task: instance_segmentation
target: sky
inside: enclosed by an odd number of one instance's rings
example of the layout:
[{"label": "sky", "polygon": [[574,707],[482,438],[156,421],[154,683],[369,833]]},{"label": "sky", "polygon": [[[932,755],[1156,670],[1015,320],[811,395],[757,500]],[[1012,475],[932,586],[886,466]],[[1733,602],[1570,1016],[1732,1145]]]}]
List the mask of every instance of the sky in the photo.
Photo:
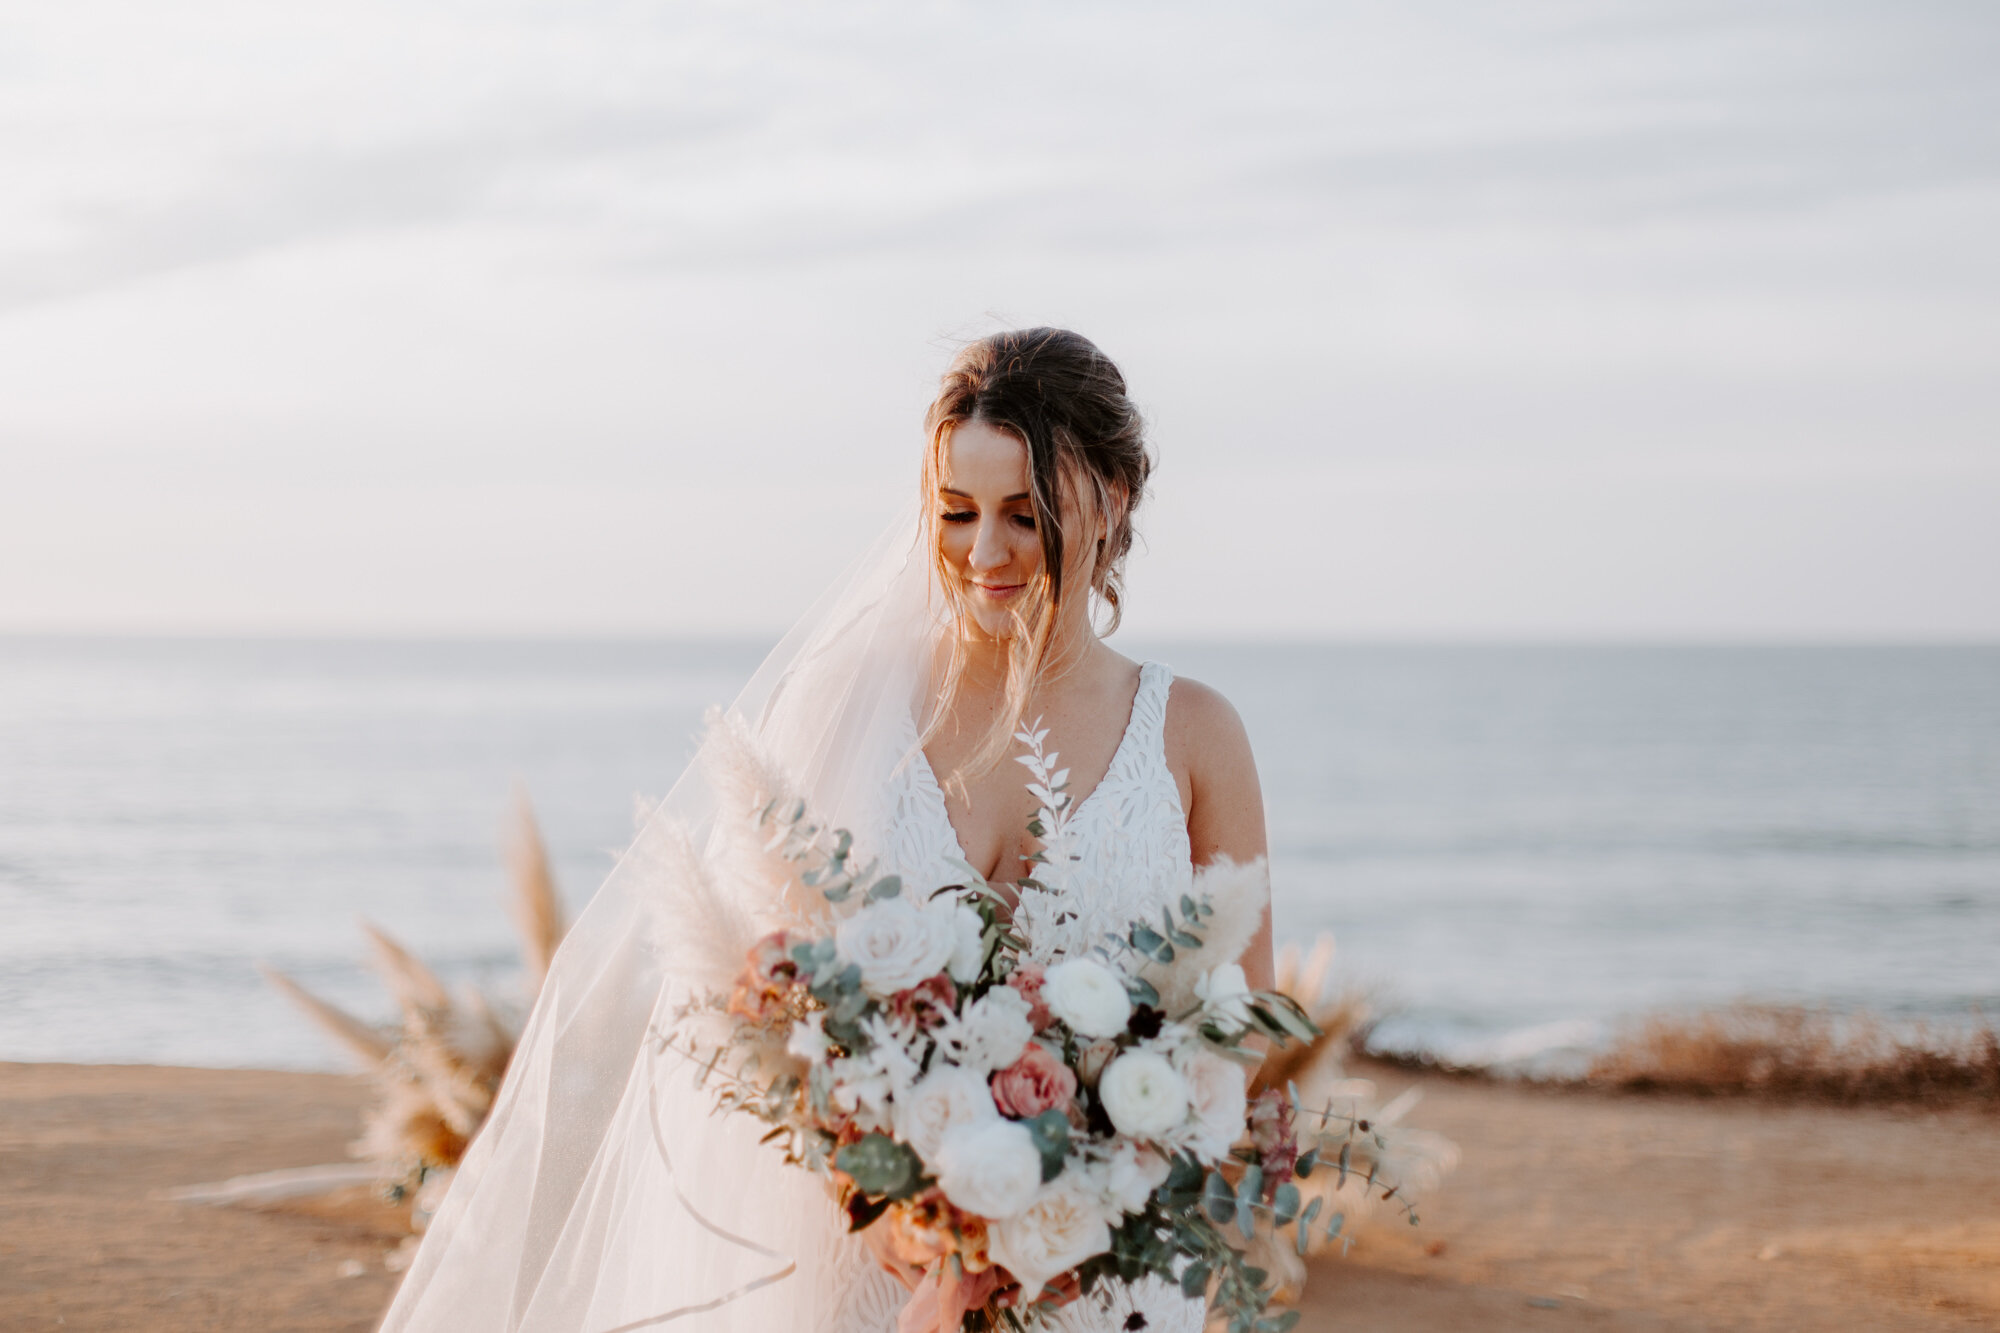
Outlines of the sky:
[{"label": "sky", "polygon": [[2000,10],[1988,3],[1735,2],[802,4],[15,0],[0,20],[0,631],[328,634],[765,634],[781,628],[914,491],[921,412],[954,346],[994,327],[1057,322],[1083,330],[1119,361],[1150,424],[1160,463],[1129,578],[1128,624],[1135,635],[1311,638],[1927,640],[2000,638],[2000,57]]}]

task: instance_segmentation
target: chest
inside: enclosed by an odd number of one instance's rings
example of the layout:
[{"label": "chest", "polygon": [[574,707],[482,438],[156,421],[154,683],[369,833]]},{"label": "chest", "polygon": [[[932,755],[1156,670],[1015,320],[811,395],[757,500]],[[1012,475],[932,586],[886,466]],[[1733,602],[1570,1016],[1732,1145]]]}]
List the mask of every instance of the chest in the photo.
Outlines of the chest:
[{"label": "chest", "polygon": [[[925,750],[925,758],[938,780],[945,813],[966,859],[991,882],[1011,882],[1029,873],[1028,859],[1040,848],[1040,840],[1028,831],[1040,805],[1028,789],[1031,774],[1017,759],[1027,748],[1013,740],[1005,757],[983,771],[968,771],[993,713],[991,704],[977,700],[955,724],[946,726]],[[1085,808],[1125,755],[1135,697],[1129,688],[1124,697],[1103,694],[1044,701],[1029,713],[1048,732],[1043,748],[1058,770],[1068,770],[1065,788],[1075,811]]]}]

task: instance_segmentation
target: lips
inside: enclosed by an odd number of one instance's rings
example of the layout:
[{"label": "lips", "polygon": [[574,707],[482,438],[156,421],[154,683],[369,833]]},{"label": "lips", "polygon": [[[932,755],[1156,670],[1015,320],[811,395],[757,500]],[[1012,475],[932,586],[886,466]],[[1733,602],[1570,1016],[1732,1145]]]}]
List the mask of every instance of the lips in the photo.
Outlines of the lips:
[{"label": "lips", "polygon": [[1003,600],[1021,591],[1026,584],[996,585],[974,582],[972,586],[980,593],[995,600]]}]

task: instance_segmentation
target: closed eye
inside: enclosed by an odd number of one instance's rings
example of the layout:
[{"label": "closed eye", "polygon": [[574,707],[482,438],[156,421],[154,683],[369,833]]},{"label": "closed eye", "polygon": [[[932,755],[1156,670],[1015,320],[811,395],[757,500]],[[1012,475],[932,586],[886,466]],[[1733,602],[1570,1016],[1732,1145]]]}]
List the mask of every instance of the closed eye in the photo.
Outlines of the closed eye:
[{"label": "closed eye", "polygon": [[940,516],[942,521],[949,523],[960,524],[971,522],[975,520],[977,516],[973,511],[954,511],[945,513]]}]

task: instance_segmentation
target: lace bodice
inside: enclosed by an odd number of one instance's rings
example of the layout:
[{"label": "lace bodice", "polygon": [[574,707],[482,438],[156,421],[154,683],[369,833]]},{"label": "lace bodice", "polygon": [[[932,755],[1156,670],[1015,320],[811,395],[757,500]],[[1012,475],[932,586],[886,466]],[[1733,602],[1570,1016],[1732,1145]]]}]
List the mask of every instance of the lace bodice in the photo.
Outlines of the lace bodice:
[{"label": "lace bodice", "polygon": [[[1069,819],[1070,882],[1089,891],[1067,892],[1054,902],[1026,903],[1017,918],[1035,955],[1048,958],[1082,950],[1109,933],[1125,931],[1134,920],[1158,920],[1162,906],[1177,902],[1192,881],[1191,850],[1179,790],[1165,757],[1166,711],[1173,673],[1165,664],[1144,663],[1128,723],[1104,777],[1075,808]],[[971,869],[950,821],[940,784],[920,750],[891,778],[884,823],[873,846],[882,866],[923,891],[965,881]],[[1089,1297],[1064,1308],[1050,1323],[1058,1333],[1108,1333],[1142,1327],[1154,1333],[1201,1333],[1206,1305],[1183,1297],[1176,1286],[1148,1279],[1137,1284],[1107,1283]],[[903,1288],[856,1243],[841,1273],[848,1285],[829,1333],[882,1333],[893,1328],[904,1298]],[[915,721],[909,738],[915,751]]]},{"label": "lace bodice", "polygon": [[[1165,719],[1173,673],[1165,664],[1143,663],[1129,721],[1103,778],[1070,815],[1071,880],[1090,889],[1061,904],[1060,914],[1037,913],[1029,946],[1039,956],[1057,956],[1085,949],[1107,933],[1124,931],[1135,920],[1157,918],[1161,905],[1177,901],[1192,879],[1190,846],[1178,786],[1165,758]],[[948,815],[941,787],[927,760],[918,750],[890,782],[889,817],[877,848],[885,868],[926,890],[964,881],[969,867]]]}]

